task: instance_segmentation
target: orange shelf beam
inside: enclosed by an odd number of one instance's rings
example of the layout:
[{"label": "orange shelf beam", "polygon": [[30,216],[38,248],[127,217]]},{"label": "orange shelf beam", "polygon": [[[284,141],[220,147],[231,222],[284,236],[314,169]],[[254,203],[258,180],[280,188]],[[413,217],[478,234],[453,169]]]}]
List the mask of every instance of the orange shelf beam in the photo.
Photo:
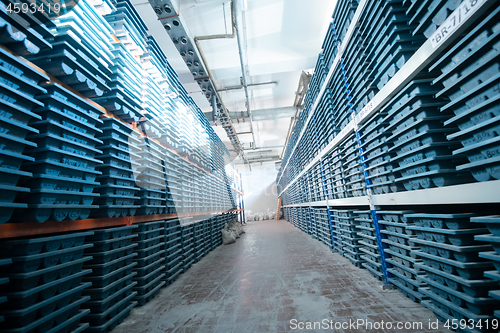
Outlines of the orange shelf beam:
[{"label": "orange shelf beam", "polygon": [[112,227],[126,225],[131,225],[137,223],[149,222],[161,220],[166,220],[215,214],[224,214],[240,212],[242,210],[231,210],[227,211],[212,211],[188,213],[170,214],[144,215],[113,218],[97,218],[81,220],[65,221],[53,221],[41,223],[34,222],[22,223],[7,223],[0,225],[0,239],[34,236],[77,231],[107,227]]}]

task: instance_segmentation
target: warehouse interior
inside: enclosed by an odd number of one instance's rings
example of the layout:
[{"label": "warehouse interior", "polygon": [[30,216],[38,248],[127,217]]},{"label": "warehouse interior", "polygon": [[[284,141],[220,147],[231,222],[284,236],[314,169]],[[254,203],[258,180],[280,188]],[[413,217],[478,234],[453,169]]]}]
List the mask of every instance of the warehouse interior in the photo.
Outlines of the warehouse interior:
[{"label": "warehouse interior", "polygon": [[500,143],[500,3],[492,0],[203,0],[1,0],[0,13],[0,333],[161,332],[500,332]]}]

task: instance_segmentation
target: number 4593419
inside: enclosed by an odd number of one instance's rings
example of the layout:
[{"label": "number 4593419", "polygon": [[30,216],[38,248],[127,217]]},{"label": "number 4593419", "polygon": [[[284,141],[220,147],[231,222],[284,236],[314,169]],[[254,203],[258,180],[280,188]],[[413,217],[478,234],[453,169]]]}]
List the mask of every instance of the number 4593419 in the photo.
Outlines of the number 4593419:
[{"label": "number 4593419", "polygon": [[59,14],[62,6],[58,3],[50,3],[46,4],[42,3],[38,5],[39,4],[33,3],[28,3],[22,2],[24,3],[11,3],[10,2],[5,11],[9,14],[21,14],[19,13],[28,14],[43,13],[47,12],[49,14],[54,13]]},{"label": "number 4593419", "polygon": [[494,318],[492,319],[478,319],[480,320],[464,319],[459,320],[457,319],[447,320],[443,326],[448,329],[455,330],[460,329],[464,330],[467,329],[472,330],[476,329],[483,330],[489,330],[491,329],[496,330],[500,327],[498,319]]}]

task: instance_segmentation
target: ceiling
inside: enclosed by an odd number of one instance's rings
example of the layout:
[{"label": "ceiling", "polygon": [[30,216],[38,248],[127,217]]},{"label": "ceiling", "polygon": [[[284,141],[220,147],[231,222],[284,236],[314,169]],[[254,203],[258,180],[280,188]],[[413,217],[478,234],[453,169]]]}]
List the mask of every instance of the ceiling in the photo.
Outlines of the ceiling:
[{"label": "ceiling", "polygon": [[[337,0],[237,0],[242,2],[244,17],[246,52],[243,53],[247,64],[247,84],[270,83],[249,88],[250,110],[256,110],[289,107],[293,105],[301,71],[312,72],[331,18]],[[178,6],[181,19],[191,37],[216,34],[230,34],[232,30],[231,23],[231,1],[211,0],[179,0]],[[144,0],[131,0],[149,28],[149,33],[154,36],[162,48],[186,89],[210,120],[212,108],[162,25],[149,2]],[[247,160],[278,160],[283,150],[291,120],[290,112],[283,118],[264,120],[253,120],[253,126],[257,150],[249,148],[253,139],[251,134],[239,135]],[[230,87],[240,86],[242,73],[236,38],[227,39],[203,40],[200,43],[218,90]],[[237,89],[218,92],[229,112],[246,111],[244,89]],[[250,131],[249,118],[232,120],[237,133]],[[212,122],[214,129],[230,151],[233,149],[222,127],[218,124]]]}]

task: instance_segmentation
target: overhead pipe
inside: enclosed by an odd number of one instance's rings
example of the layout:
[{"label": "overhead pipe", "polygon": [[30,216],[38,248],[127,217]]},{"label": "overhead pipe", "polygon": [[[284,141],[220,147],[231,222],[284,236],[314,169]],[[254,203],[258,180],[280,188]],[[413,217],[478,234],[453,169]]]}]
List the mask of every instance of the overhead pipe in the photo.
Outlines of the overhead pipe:
[{"label": "overhead pipe", "polygon": [[[233,86],[220,89],[217,90],[220,92],[236,90],[239,90],[244,88],[243,84],[239,86]],[[265,85],[276,84],[277,86],[278,82],[279,81],[268,81],[270,82],[265,82],[250,84],[247,85],[247,87],[260,86]]]},{"label": "overhead pipe", "polygon": [[233,2],[232,0],[231,3],[231,17],[232,21],[231,26],[232,24],[232,33],[230,34],[216,34],[212,35],[198,36],[194,37],[194,41],[196,42],[200,40],[204,40],[223,39],[227,38],[231,39],[236,37],[236,35],[235,18],[234,20],[235,12]]},{"label": "overhead pipe", "polygon": [[250,130],[252,133],[253,146],[256,147],[255,135],[253,128],[253,122],[248,92],[248,87],[247,83],[245,67],[245,63],[243,57],[243,41],[244,37],[241,28],[241,17],[242,13],[240,0],[233,0],[232,3],[234,7],[234,27],[236,31],[236,36],[238,44],[239,55],[242,74],[242,84],[244,88],[246,103],[246,107],[247,111],[250,121]]},{"label": "overhead pipe", "polygon": [[[211,86],[214,93],[221,104],[221,107],[223,112],[229,120],[230,126],[233,132],[236,133],[236,130],[233,125],[229,116],[227,109],[224,104],[221,97],[217,91],[216,86],[213,80],[213,74],[212,74],[209,66],[200,44],[200,40],[204,40],[223,39],[227,38],[231,39],[236,37],[236,33],[234,7],[233,2],[231,2],[232,34],[218,34],[201,36],[197,36],[193,38],[196,47],[202,61],[206,70],[209,80]],[[248,163],[244,154],[243,148],[236,135],[235,137],[239,146],[239,151],[236,152],[242,157],[244,162]]]},{"label": "overhead pipe", "polygon": [[[282,118],[293,117],[296,113],[296,106],[290,106],[286,107],[282,107],[252,110],[253,120],[273,120]],[[230,118],[249,118],[245,111],[235,111],[233,112],[229,112]],[[299,106],[299,110],[303,109]]]},{"label": "overhead pipe", "polygon": [[253,150],[270,149],[277,149],[285,147],[284,145],[278,145],[276,146],[267,146],[261,147],[250,149],[243,149],[246,150]]}]

